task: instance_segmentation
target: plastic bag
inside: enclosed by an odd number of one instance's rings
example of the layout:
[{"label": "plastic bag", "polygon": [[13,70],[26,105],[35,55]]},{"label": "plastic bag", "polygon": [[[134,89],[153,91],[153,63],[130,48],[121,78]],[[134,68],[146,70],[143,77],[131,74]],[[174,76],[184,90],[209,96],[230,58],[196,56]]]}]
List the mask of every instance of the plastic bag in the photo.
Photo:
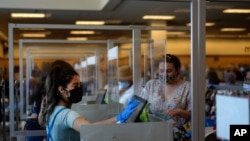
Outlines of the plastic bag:
[{"label": "plastic bag", "polygon": [[147,103],[147,104],[144,108],[142,112],[143,113],[141,113],[139,118],[141,122],[149,122],[150,121],[149,118],[149,109],[150,103]]}]

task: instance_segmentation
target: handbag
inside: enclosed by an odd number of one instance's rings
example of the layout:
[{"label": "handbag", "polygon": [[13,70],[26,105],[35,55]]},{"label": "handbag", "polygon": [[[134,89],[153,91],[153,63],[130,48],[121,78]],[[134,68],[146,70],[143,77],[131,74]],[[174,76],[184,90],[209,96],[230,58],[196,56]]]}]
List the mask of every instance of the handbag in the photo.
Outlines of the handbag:
[{"label": "handbag", "polygon": [[29,118],[25,120],[26,122],[24,126],[24,129],[27,130],[42,130],[43,129],[38,122],[38,119],[36,118]]}]

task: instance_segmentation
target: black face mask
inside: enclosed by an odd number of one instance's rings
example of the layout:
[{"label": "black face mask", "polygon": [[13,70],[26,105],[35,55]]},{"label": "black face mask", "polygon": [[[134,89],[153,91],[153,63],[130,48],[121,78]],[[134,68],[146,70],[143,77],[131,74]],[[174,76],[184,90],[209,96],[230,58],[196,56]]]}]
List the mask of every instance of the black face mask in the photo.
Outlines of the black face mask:
[{"label": "black face mask", "polygon": [[68,92],[70,92],[70,96],[67,98],[73,103],[77,103],[81,101],[82,100],[83,92],[82,87],[78,87],[78,88],[73,89]]},{"label": "black face mask", "polygon": [[176,78],[176,75],[169,75],[165,76],[163,75],[159,75],[159,79],[163,82],[162,83],[170,84],[173,83]]}]

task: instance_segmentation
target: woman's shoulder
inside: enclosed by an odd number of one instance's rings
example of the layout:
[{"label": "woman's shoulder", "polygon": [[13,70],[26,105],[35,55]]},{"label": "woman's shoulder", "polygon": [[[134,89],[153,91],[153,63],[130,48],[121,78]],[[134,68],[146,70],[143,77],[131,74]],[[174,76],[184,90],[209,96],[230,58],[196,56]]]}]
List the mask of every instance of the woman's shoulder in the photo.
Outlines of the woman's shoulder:
[{"label": "woman's shoulder", "polygon": [[190,81],[185,80],[181,80],[182,82],[181,86],[182,85],[190,86],[191,82],[190,84]]},{"label": "woman's shoulder", "polygon": [[71,109],[67,108],[63,106],[56,106],[55,112],[60,111],[58,110],[62,109],[62,113],[61,111],[62,116],[66,118],[67,117],[72,118],[73,117],[77,117],[81,116],[79,113]]},{"label": "woman's shoulder", "polygon": [[161,85],[162,84],[160,80],[158,79],[152,79],[150,80],[145,84],[149,86],[149,85],[152,86]]},{"label": "woman's shoulder", "polygon": [[76,112],[71,109],[67,108],[64,106],[56,106],[54,112],[55,115],[57,112],[62,111],[60,112],[65,114],[71,112]]},{"label": "woman's shoulder", "polygon": [[190,85],[191,87],[190,83],[191,85],[190,81],[182,80],[180,81],[182,81],[180,87],[186,89],[190,89]]}]

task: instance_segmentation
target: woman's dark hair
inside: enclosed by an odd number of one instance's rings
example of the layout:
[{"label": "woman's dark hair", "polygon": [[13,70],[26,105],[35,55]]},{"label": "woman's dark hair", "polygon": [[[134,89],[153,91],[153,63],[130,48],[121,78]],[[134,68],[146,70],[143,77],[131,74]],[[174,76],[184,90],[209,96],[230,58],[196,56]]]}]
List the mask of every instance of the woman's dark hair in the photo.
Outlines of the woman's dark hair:
[{"label": "woman's dark hair", "polygon": [[162,61],[161,59],[159,63],[172,63],[174,66],[176,71],[179,72],[180,72],[181,64],[181,63],[178,57],[174,55],[170,54],[166,54],[165,57],[164,55]]},{"label": "woman's dark hair", "polygon": [[57,60],[52,64],[45,81],[45,85],[46,93],[47,100],[45,109],[43,112],[43,117],[44,125],[46,122],[46,117],[49,117],[53,112],[55,107],[58,103],[61,97],[58,91],[58,88],[59,86],[66,87],[68,83],[72,80],[73,76],[78,75],[78,74],[69,63],[66,62],[61,60]]}]

